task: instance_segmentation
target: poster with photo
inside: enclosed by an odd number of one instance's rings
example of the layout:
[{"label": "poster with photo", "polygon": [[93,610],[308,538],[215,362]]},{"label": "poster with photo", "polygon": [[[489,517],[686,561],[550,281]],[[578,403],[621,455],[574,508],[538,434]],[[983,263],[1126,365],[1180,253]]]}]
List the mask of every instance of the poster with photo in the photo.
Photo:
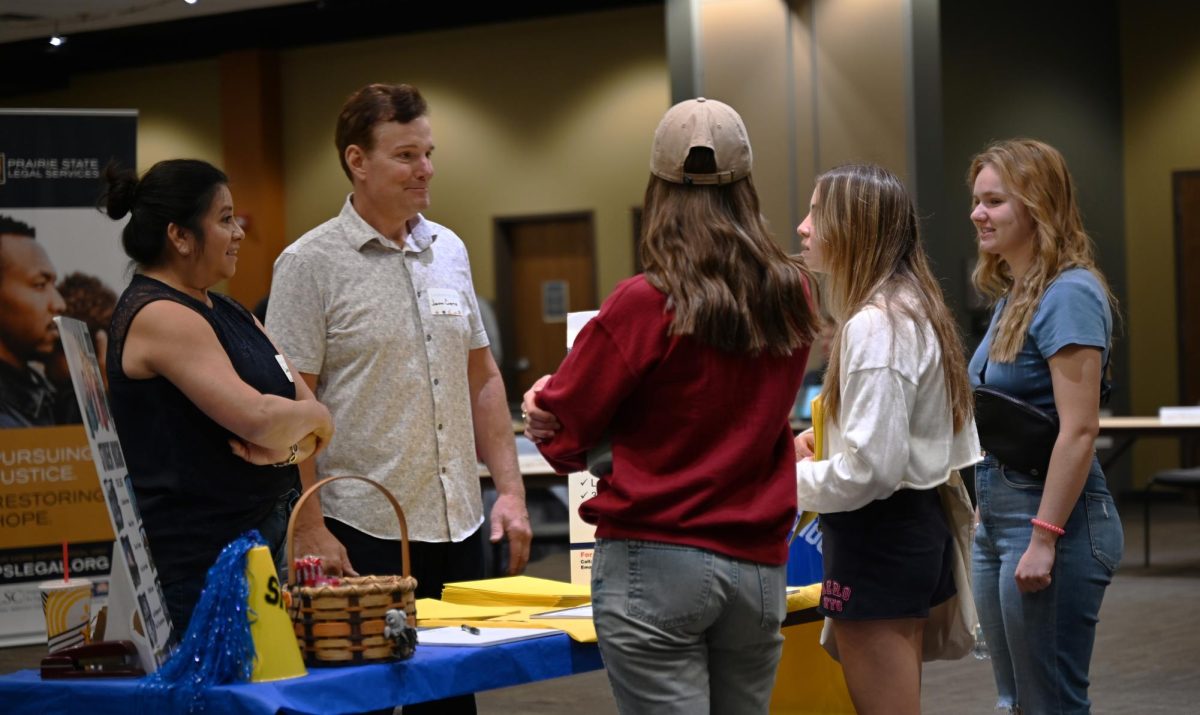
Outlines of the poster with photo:
[{"label": "poster with photo", "polygon": [[112,418],[100,413],[93,402],[77,402],[54,317],[64,314],[85,321],[93,338],[92,352],[103,352],[108,320],[117,297],[127,282],[127,261],[120,246],[121,222],[112,221],[96,209],[103,169],[111,160],[130,167],[136,166],[136,110],[70,110],[0,109],[0,646],[44,642],[45,630],[37,583],[63,572],[61,542],[69,542],[70,573],[93,580],[98,608],[107,595],[114,537],[107,512],[105,491],[92,464],[92,454],[82,424]]},{"label": "poster with photo", "polygon": [[116,540],[113,559],[105,640],[132,640],[138,648],[144,670],[151,673],[170,656],[172,641],[172,625],[164,603],[155,565],[149,548],[111,413],[94,344],[84,321],[59,316],[56,320],[80,412],[85,415],[84,427],[105,497],[104,502]]}]

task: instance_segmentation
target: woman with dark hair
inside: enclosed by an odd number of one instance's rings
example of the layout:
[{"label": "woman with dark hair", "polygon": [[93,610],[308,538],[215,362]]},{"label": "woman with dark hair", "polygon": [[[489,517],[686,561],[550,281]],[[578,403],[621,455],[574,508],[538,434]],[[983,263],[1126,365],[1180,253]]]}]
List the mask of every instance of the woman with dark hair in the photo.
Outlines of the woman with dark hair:
[{"label": "woman with dark hair", "polygon": [[580,334],[556,374],[540,379],[525,396],[528,434],[559,473],[584,470],[587,451],[609,435],[612,447],[612,473],[599,479],[598,494],[581,507],[581,517],[596,525],[597,540],[592,570],[592,598],[599,643],[619,710],[623,713],[766,713],[782,646],[781,622],[785,613],[786,539],[795,517],[794,458],[788,416],[801,381],[817,325],[804,264],[784,254],[767,231],[750,175],[752,156],[745,128],[735,110],[715,100],[695,99],[673,106],[663,118],[654,136],[641,251],[645,273],[620,283]]},{"label": "woman with dark hair", "polygon": [[1110,354],[1116,302],[1094,260],[1092,243],[1082,225],[1075,188],[1064,158],[1052,147],[1036,140],[1016,139],[995,143],[973,158],[967,179],[972,191],[971,219],[977,229],[979,260],[973,278],[978,289],[996,302],[991,326],[969,364],[972,383],[985,384],[1057,415],[1058,427],[1048,464],[1028,474],[990,455],[975,469],[979,524],[975,534],[974,591],[984,635],[988,644],[1002,711],[1042,715],[1090,712],[1088,672],[1101,602],[1124,550],[1123,529],[1095,451],[1104,370]]},{"label": "woman with dark hair", "polygon": [[923,250],[913,203],[898,177],[877,165],[853,165],[836,168],[818,177],[809,214],[797,229],[804,242],[809,267],[827,277],[830,308],[836,326],[820,399],[823,413],[822,460],[813,460],[814,436],[811,430],[796,437],[798,506],[821,514],[824,577],[819,612],[829,620],[851,697],[858,713],[919,714],[924,629],[931,609],[955,595],[953,539],[937,488],[951,479],[951,471],[976,462],[979,452],[962,340]]},{"label": "woman with dark hair", "polygon": [[119,300],[112,318],[107,364],[114,416],[170,615],[179,632],[185,630],[202,588],[206,572],[224,546],[248,529],[257,528],[272,548],[280,574],[287,573],[282,558],[287,519],[299,482],[295,463],[317,453],[333,434],[330,415],[301,381],[294,380],[291,367],[252,315],[235,301],[210,289],[234,274],[243,233],[236,220],[226,174],[201,160],[170,160],[157,163],[141,177],[109,166],[103,205],[113,220],[131,215],[122,233],[123,248],[139,269]]}]

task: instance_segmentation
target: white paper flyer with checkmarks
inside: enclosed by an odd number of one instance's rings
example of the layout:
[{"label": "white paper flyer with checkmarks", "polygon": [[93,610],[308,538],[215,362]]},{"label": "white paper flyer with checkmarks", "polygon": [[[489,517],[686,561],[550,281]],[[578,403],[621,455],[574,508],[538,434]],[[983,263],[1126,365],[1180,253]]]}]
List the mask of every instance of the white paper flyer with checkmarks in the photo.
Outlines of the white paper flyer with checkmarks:
[{"label": "white paper flyer with checkmarks", "polygon": [[[568,475],[568,500],[571,584],[591,584],[591,568],[595,538],[595,526],[583,521],[579,515],[579,507],[585,501],[596,495],[599,478],[586,471],[582,471]],[[581,311],[567,314],[567,351],[571,350],[576,337],[582,329],[600,311]]]}]

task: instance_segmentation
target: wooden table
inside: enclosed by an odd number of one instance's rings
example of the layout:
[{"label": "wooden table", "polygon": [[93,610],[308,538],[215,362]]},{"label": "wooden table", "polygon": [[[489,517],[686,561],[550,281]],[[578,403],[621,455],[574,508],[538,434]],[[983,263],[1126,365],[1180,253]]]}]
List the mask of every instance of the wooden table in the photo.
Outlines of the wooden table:
[{"label": "wooden table", "polygon": [[1164,423],[1158,416],[1121,416],[1119,417],[1101,417],[1099,421],[1099,436],[1113,438],[1113,446],[1101,461],[1101,465],[1107,473],[1115,463],[1133,444],[1139,437],[1177,437],[1200,436],[1200,422],[1187,424],[1177,423]]}]

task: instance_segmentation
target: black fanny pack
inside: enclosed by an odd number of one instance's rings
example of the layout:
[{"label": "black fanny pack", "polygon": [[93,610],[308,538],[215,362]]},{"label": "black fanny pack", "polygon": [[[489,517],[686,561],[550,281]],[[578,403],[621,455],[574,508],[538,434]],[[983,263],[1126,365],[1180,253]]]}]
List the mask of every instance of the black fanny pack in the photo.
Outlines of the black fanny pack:
[{"label": "black fanny pack", "polygon": [[982,447],[1005,465],[1044,480],[1059,430],[1059,422],[1056,416],[1045,410],[988,385],[980,385],[974,389],[976,426]]},{"label": "black fanny pack", "polygon": [[[975,419],[981,446],[1004,465],[1038,478],[1045,479],[1059,430],[1059,420],[1055,414],[1026,402],[1010,394],[985,384],[988,361],[986,358],[978,377],[981,384],[974,389],[975,407]],[[1109,362],[1106,356],[1101,372],[1099,405],[1107,404],[1111,391],[1111,385],[1108,375]]]}]

